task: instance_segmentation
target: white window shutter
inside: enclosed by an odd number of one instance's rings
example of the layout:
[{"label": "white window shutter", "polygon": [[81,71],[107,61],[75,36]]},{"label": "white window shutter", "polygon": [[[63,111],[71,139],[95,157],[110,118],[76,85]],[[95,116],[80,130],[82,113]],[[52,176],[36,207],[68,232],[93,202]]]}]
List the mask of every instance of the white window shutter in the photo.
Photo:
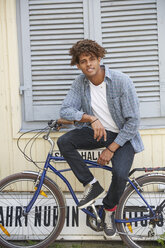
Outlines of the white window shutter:
[{"label": "white window shutter", "polygon": [[26,13],[26,21],[24,16],[22,16],[23,41],[24,45],[23,50],[30,49],[30,54],[25,56],[24,65],[24,89],[25,111],[25,121],[34,121],[54,119],[59,117],[59,113],[60,105],[78,72],[75,68],[70,68],[70,63],[69,48],[77,41],[84,38],[83,2],[83,0],[74,0],[70,1],[64,0],[30,0],[28,1],[20,0],[23,9],[22,13]]},{"label": "white window shutter", "polygon": [[141,117],[156,117],[160,116],[160,92],[159,67],[158,44],[157,8],[156,1],[157,0],[101,0],[101,15],[102,37],[102,43],[107,51],[107,55],[103,62],[109,65],[110,68],[119,70],[126,73],[133,79],[140,102],[141,112]]}]

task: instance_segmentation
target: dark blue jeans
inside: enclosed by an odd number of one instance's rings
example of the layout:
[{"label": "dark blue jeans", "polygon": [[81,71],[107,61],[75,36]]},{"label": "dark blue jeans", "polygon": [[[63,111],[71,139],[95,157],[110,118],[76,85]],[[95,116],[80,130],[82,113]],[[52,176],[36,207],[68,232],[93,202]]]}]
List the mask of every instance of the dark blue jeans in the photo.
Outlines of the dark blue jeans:
[{"label": "dark blue jeans", "polygon": [[[85,150],[95,149],[99,148],[106,147],[112,143],[118,134],[113,132],[107,131],[107,141],[105,142],[103,138],[98,142],[94,138],[94,134],[93,129],[86,127],[82,127],[84,128],[71,130],[60,137],[57,142],[59,149],[61,153],[64,157],[74,173],[77,178],[84,186],[88,184],[94,178],[92,174],[87,166],[83,160],[77,149],[87,149]],[[112,180],[108,192],[106,196],[103,200],[103,204],[105,208],[112,208],[117,205],[124,190],[126,185],[128,174],[132,165],[135,153],[133,148],[130,142],[128,141],[121,147],[116,151],[111,161],[112,163]]]}]

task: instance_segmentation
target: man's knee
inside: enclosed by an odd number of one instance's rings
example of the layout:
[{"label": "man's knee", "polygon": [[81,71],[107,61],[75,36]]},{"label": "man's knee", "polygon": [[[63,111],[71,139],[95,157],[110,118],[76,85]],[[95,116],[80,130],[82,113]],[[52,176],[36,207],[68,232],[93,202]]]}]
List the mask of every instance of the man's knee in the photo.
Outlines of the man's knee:
[{"label": "man's knee", "polygon": [[120,181],[127,181],[128,177],[128,174],[129,172],[123,168],[124,169],[119,168],[121,169],[114,169],[113,168],[112,173],[114,180],[118,183],[120,183]]},{"label": "man's knee", "polygon": [[64,152],[67,151],[65,152],[72,150],[72,146],[73,148],[71,140],[67,134],[67,133],[63,135],[58,138],[57,143],[58,146],[60,151],[61,151],[62,154],[66,153]]},{"label": "man's knee", "polygon": [[59,137],[57,141],[57,145],[58,145],[60,151],[64,149],[65,149],[65,147],[67,143],[67,141],[65,137],[63,136],[65,135],[63,135]]}]

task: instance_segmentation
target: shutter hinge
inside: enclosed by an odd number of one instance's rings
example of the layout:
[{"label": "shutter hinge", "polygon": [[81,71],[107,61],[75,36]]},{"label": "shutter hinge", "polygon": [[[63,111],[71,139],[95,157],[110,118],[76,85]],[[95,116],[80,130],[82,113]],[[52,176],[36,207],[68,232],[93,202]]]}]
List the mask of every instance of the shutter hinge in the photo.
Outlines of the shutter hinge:
[{"label": "shutter hinge", "polygon": [[19,89],[20,96],[21,95],[23,95],[23,92],[31,89],[24,85],[21,85]]},{"label": "shutter hinge", "polygon": [[25,89],[24,85],[21,85],[19,89],[20,96],[21,95],[23,95],[23,92]]}]

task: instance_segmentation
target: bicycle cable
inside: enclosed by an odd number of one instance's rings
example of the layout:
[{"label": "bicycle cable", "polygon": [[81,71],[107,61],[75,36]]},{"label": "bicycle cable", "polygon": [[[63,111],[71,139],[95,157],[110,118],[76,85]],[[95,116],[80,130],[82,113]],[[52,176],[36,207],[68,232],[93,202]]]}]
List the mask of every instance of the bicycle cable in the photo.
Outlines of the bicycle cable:
[{"label": "bicycle cable", "polygon": [[[48,129],[48,126],[44,127],[46,128],[40,129],[36,129],[30,130],[26,132],[25,132],[22,134],[20,136],[17,140],[17,146],[20,151],[23,155],[25,159],[29,162],[31,162],[40,170],[42,170],[42,168],[38,166],[38,163],[45,163],[45,161],[34,161],[32,157],[32,148],[37,138]],[[29,133],[31,133],[32,132],[37,132],[37,134],[36,134],[31,138],[29,140],[25,146],[23,150],[20,146],[20,141],[23,136]],[[30,148],[30,152],[29,150],[30,155],[28,157],[27,152],[27,147],[28,147],[31,142]]]}]

